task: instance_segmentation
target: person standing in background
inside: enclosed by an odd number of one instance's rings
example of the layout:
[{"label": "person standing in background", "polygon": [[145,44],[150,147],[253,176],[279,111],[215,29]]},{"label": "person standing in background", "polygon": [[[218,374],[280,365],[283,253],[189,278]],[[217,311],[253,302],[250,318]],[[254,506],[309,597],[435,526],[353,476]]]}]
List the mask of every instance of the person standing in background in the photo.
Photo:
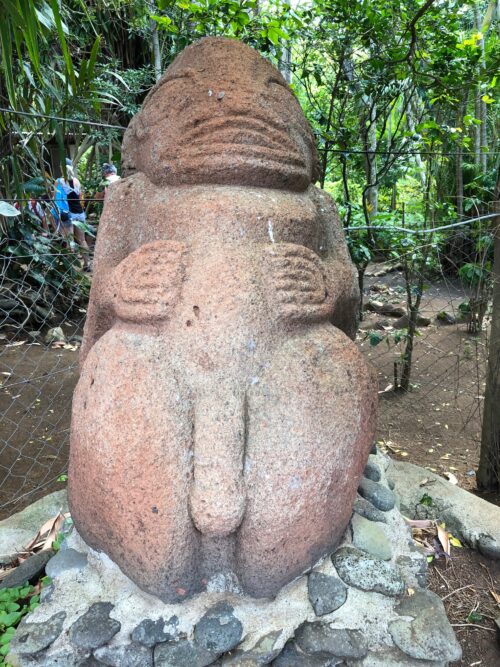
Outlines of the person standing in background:
[{"label": "person standing in background", "polygon": [[81,250],[84,266],[84,271],[90,271],[89,258],[89,248],[85,236],[86,215],[82,203],[82,194],[81,183],[74,174],[73,166],[71,160],[66,158],[66,167],[67,179],[59,178],[56,183],[56,189],[60,186],[66,195],[69,212],[69,219],[75,240]]}]

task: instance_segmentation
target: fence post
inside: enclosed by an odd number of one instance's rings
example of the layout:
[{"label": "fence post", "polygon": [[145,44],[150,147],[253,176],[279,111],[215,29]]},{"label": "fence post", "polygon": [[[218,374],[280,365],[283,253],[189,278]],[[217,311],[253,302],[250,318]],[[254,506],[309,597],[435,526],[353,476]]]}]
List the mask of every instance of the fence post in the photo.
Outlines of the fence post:
[{"label": "fence post", "polygon": [[493,491],[500,490],[500,200],[500,174],[498,175],[495,191],[495,200],[494,205],[497,216],[494,220],[494,260],[492,273],[493,287],[493,302],[486,385],[482,429],[480,457],[477,479],[478,489]]}]

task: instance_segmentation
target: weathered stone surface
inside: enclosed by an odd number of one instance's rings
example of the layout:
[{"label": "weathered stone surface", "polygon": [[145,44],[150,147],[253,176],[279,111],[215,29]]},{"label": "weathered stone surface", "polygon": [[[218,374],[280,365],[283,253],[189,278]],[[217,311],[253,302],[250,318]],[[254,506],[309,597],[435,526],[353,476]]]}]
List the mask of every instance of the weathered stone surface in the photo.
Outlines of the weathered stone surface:
[{"label": "weathered stone surface", "polygon": [[112,619],[109,615],[113,608],[113,604],[106,602],[97,602],[70,627],[70,638],[72,643],[76,646],[83,649],[94,649],[104,645],[120,630],[121,625],[119,621]]},{"label": "weathered stone surface", "polygon": [[47,563],[53,554],[53,551],[42,551],[28,558],[20,565],[16,568],[2,580],[0,582],[0,590],[4,588],[8,588],[21,586],[28,582],[32,582],[38,579],[43,573]]},{"label": "weathered stone surface", "polygon": [[71,548],[66,548],[57,552],[55,556],[48,562],[45,569],[48,576],[54,578],[58,576],[63,572],[70,570],[81,571],[87,564],[87,556]]},{"label": "weathered stone surface", "polygon": [[289,641],[285,646],[282,652],[272,663],[272,667],[331,667],[332,661],[331,657],[324,657],[313,655],[307,655],[299,650],[295,642]]},{"label": "weathered stone surface", "polygon": [[491,536],[487,535],[481,535],[478,540],[477,545],[478,549],[480,553],[489,558],[495,560],[500,560],[500,543],[496,542]]},{"label": "weathered stone surface", "polygon": [[373,652],[361,660],[347,660],[347,667],[447,667],[448,664],[441,661],[435,661],[423,660],[415,661],[415,659],[410,657],[397,648],[393,647],[381,651]]},{"label": "weathered stone surface", "polygon": [[500,545],[500,508],[467,491],[424,468],[408,463],[396,461],[391,461],[389,473],[396,483],[396,492],[400,502],[402,513],[411,518],[417,518],[416,511],[423,494],[420,482],[424,479],[428,480],[428,494],[432,497],[433,505],[427,509],[431,518],[439,518],[453,534],[474,548],[479,548],[479,543],[483,537],[483,548],[485,547],[484,536],[489,536],[495,544]]},{"label": "weathered stone surface", "polygon": [[369,458],[364,470],[363,475],[367,478],[375,482],[379,482],[381,478],[381,472],[379,467],[374,461]]},{"label": "weathered stone surface", "polygon": [[111,667],[153,667],[153,653],[151,649],[139,644],[132,644],[128,646],[112,646],[114,647],[105,646],[98,649],[94,652],[94,656],[104,665]]},{"label": "weathered stone surface", "polygon": [[127,129],[122,157],[128,177],[110,186],[100,224],[90,302],[81,353],[82,371],[73,402],[69,484],[70,505],[77,529],[89,545],[105,553],[143,589],[169,603],[183,599],[234,572],[244,592],[256,597],[270,597],[332,550],[343,536],[374,433],[377,381],[353,342],[358,291],[355,274],[332,198],[313,186],[316,158],[312,134],[296,98],[276,68],[238,40],[207,38],[188,47],[170,66]]},{"label": "weathered stone surface", "polygon": [[351,522],[353,534],[353,542],[354,546],[363,551],[364,551],[378,559],[385,560],[390,560],[392,556],[392,551],[390,543],[382,526],[376,523],[358,515],[355,513],[352,518]]},{"label": "weathered stone surface", "polygon": [[345,602],[347,598],[347,588],[341,580],[332,576],[318,572],[311,572],[308,577],[308,595],[311,603],[317,616],[321,616],[332,612],[341,607]]},{"label": "weathered stone surface", "polygon": [[12,556],[20,552],[34,537],[42,525],[50,518],[66,512],[68,507],[66,489],[50,494],[30,505],[21,511],[0,522],[0,562],[9,562]]},{"label": "weathered stone surface", "polygon": [[418,591],[413,595],[403,599],[396,608],[398,615],[406,617],[413,617],[413,620],[398,619],[389,624],[390,634],[395,644],[406,654],[416,659],[426,659],[446,661],[453,661],[461,659],[461,648],[448,621],[443,604],[440,598],[430,591]]},{"label": "weathered stone surface", "polygon": [[390,596],[398,596],[403,594],[405,590],[405,584],[398,569],[393,565],[384,561],[368,556],[354,547],[342,547],[335,552],[331,558],[341,579],[348,584],[367,591],[375,591]]},{"label": "weathered stone surface", "polygon": [[61,633],[66,614],[63,610],[53,615],[46,621],[39,623],[22,622],[19,626],[13,638],[10,643],[10,650],[11,654],[20,655],[30,655],[35,654],[51,645]]},{"label": "weathered stone surface", "polygon": [[389,302],[385,302],[376,300],[369,300],[365,306],[366,310],[374,312],[378,314],[400,318],[406,314],[406,309],[402,306],[393,304]]},{"label": "weathered stone surface", "polygon": [[396,564],[403,576],[406,582],[410,586],[418,586],[424,588],[427,586],[427,581],[428,567],[425,553],[416,551],[410,555],[401,555],[396,558]]},{"label": "weathered stone surface", "polygon": [[457,320],[455,316],[445,311],[439,311],[436,316],[436,320],[442,324],[447,325],[452,325],[457,323]]},{"label": "weathered stone surface", "polygon": [[233,609],[228,603],[219,603],[207,611],[197,624],[194,633],[194,637],[195,643],[213,654],[220,655],[225,652],[229,651],[238,645],[242,637],[243,627],[240,621],[234,616]]},{"label": "weathered stone surface", "polygon": [[238,650],[233,652],[227,657],[223,657],[220,663],[222,667],[255,667],[261,667],[265,665],[269,665],[280,653],[280,649],[274,648],[277,641],[281,634],[280,630],[264,636],[254,647],[247,651],[242,651]]},{"label": "weathered stone surface", "polygon": [[337,658],[363,658],[368,652],[368,648],[362,631],[330,627],[330,625],[319,622],[306,623],[297,630],[296,637],[296,641],[301,650],[307,654],[316,654],[320,655],[328,654]]},{"label": "weathered stone surface", "polygon": [[392,491],[385,486],[366,478],[363,478],[360,483],[358,490],[361,496],[372,503],[377,508],[383,511],[388,511],[394,508],[395,504],[395,497]]},{"label": "weathered stone surface", "polygon": [[185,639],[182,639],[177,641],[159,644],[154,650],[154,667],[195,667],[206,667],[214,662],[216,656],[205,649]]},{"label": "weathered stone surface", "polygon": [[387,519],[385,513],[378,509],[373,506],[372,503],[361,496],[357,495],[353,508],[354,512],[367,519],[371,521],[386,523]]},{"label": "weathered stone surface", "polygon": [[[153,621],[150,619],[143,620],[133,631],[131,635],[132,640],[141,644],[147,647],[152,647],[159,643],[173,640],[177,633],[176,628],[178,621],[177,616],[173,616],[165,623],[163,618]],[[164,627],[167,626],[167,631]]]}]

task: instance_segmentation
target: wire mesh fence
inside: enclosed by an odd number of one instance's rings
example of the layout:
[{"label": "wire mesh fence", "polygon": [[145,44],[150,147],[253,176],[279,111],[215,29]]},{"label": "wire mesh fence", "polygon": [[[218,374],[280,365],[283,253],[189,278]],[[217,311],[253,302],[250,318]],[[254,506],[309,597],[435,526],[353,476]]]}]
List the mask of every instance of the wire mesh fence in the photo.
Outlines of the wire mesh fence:
[{"label": "wire mesh fence", "polygon": [[[456,277],[456,271],[445,270],[451,256],[438,258],[437,265],[429,268],[415,262],[416,252],[436,243],[432,239],[413,243],[408,252],[396,253],[390,246],[377,248],[381,257],[393,255],[391,260],[368,264],[364,276],[364,307],[356,342],[378,373],[380,394],[378,439],[394,456],[417,462],[439,473],[454,477],[466,488],[474,487],[474,470],[478,460],[486,362],[489,313],[489,287],[485,280],[481,288]],[[82,336],[91,277],[84,273],[82,257],[69,245],[53,254],[40,248],[30,254],[11,248],[0,255],[0,412],[2,416],[0,439],[0,517],[11,514],[50,491],[62,488],[67,467],[72,393],[78,378],[78,354]],[[420,290],[409,390],[401,391],[401,373],[408,341],[410,305]],[[353,229],[348,233],[351,244],[359,232]]]},{"label": "wire mesh fence", "polygon": [[69,248],[63,252],[46,252],[39,250],[30,255],[13,253],[0,255],[0,411],[1,417],[0,456],[0,515],[7,514],[39,497],[54,486],[67,467],[69,432],[72,392],[77,380],[78,354],[86,311],[89,280],[81,270],[81,264],[76,253]]}]

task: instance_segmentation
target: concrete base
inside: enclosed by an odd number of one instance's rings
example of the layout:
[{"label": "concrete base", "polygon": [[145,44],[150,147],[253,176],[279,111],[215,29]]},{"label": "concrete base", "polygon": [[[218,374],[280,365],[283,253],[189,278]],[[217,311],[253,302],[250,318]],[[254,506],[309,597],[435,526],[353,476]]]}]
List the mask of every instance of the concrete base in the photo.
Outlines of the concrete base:
[{"label": "concrete base", "polygon": [[240,665],[248,667],[272,664],[276,667],[324,667],[336,665],[373,667],[443,665],[460,658],[461,652],[439,598],[425,589],[427,562],[424,554],[414,548],[410,532],[397,508],[387,509],[395,501],[384,474],[389,460],[381,454],[371,456],[363,480],[350,527],[336,551],[280,591],[275,599],[251,599],[240,595],[235,577],[221,576],[210,581],[206,592],[182,604],[166,604],[139,589],[108,557],[89,548],[74,531],[46,568],[54,583],[43,592],[41,606],[20,624],[7,661],[14,667],[89,667],[103,665],[122,667],[192,667]]}]

